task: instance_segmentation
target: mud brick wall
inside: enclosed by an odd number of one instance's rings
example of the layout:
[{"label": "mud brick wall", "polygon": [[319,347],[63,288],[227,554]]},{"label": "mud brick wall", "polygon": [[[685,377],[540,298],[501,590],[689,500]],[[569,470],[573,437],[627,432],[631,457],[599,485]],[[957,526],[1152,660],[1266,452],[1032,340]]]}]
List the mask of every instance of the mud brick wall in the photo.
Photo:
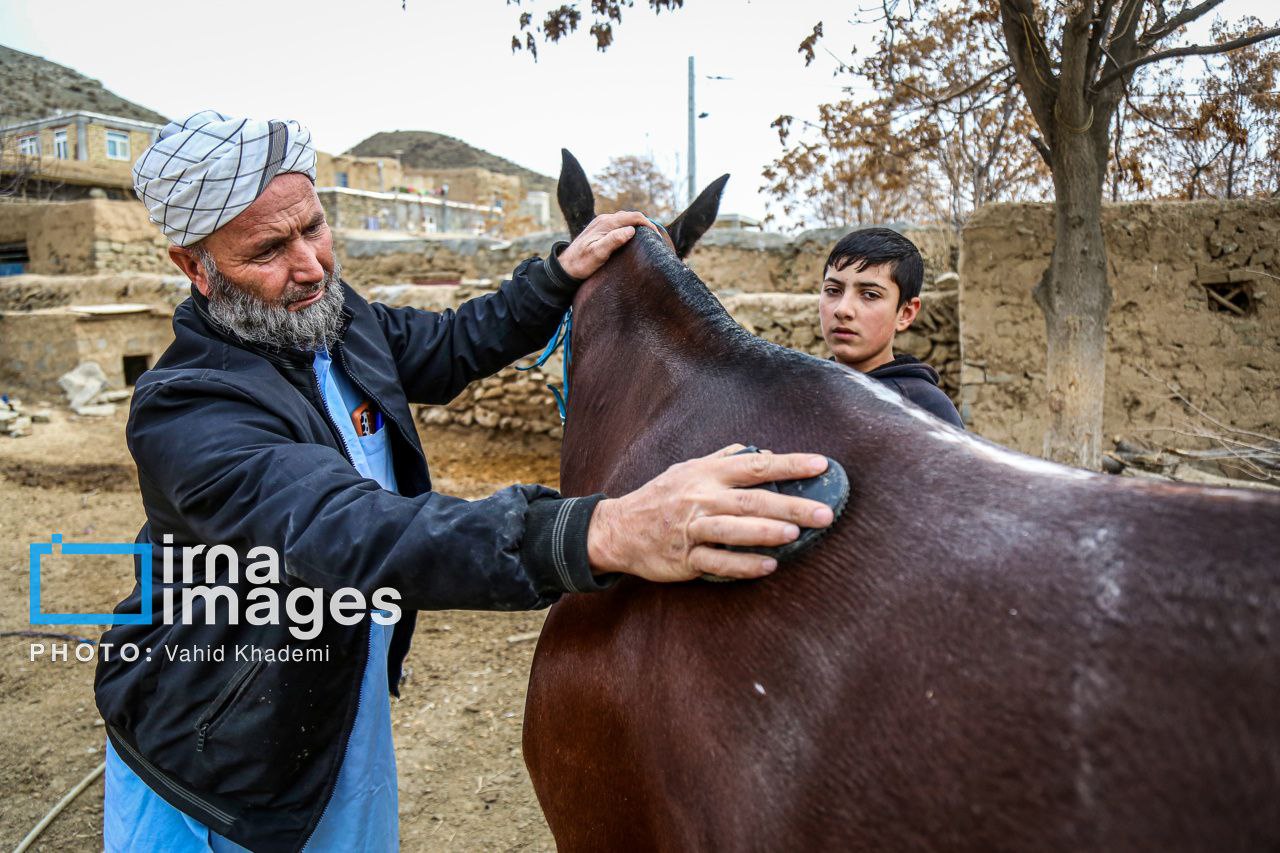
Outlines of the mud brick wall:
[{"label": "mud brick wall", "polygon": [[[1173,392],[1177,391],[1223,424],[1273,435],[1280,433],[1280,251],[1280,201],[1253,201],[1124,204],[1105,207],[1103,219],[1110,282],[1114,297],[1109,319],[1104,416],[1104,444],[1116,435],[1147,436],[1154,425],[1186,431],[1192,417]],[[962,330],[961,412],[972,429],[986,437],[1029,453],[1041,454],[1046,423],[1044,319],[1030,294],[1050,260],[1054,213],[1044,204],[993,205],[977,212],[963,232],[960,268],[960,326]],[[1230,311],[1209,294],[1231,295],[1241,305]],[[1155,437],[1195,444],[1193,437],[1157,432]]]}]

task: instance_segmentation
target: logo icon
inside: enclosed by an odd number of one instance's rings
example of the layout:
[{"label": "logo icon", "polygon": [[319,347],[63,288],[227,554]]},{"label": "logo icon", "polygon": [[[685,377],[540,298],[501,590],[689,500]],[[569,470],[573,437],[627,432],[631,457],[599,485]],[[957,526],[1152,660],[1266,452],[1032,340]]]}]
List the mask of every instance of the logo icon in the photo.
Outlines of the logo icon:
[{"label": "logo icon", "polygon": [[[39,542],[29,544],[30,576],[29,607],[31,624],[59,625],[108,624],[152,624],[152,575],[152,553],[150,545],[135,543],[63,543],[62,534],[52,534],[49,543]],[[133,614],[101,613],[42,613],[40,601],[41,579],[40,573],[42,556],[54,554],[56,545],[62,555],[137,555],[140,560],[140,575],[142,612]]]}]

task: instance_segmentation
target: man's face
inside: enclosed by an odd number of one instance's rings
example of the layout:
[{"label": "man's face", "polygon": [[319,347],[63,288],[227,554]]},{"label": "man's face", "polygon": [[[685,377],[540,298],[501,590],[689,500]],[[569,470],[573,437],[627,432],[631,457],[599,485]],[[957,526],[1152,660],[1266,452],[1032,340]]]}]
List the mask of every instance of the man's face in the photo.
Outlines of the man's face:
[{"label": "man's face", "polygon": [[899,307],[899,286],[893,281],[889,265],[869,266],[859,270],[857,261],[840,268],[826,267],[820,298],[820,322],[823,336],[837,361],[864,373],[893,360],[892,346],[895,333],[907,329],[918,312],[921,301],[914,297]]},{"label": "man's face", "polygon": [[335,341],[343,299],[331,235],[314,189],[306,175],[290,173],[273,178],[263,193],[246,210],[191,249],[172,249],[170,255],[209,300],[210,312],[216,320],[246,340],[272,346],[314,349]]},{"label": "man's face", "polygon": [[264,301],[296,311],[319,300],[325,276],[334,270],[332,239],[323,211],[310,180],[303,174],[287,173],[272,180],[263,193],[245,210],[202,242],[202,246],[225,277]]}]

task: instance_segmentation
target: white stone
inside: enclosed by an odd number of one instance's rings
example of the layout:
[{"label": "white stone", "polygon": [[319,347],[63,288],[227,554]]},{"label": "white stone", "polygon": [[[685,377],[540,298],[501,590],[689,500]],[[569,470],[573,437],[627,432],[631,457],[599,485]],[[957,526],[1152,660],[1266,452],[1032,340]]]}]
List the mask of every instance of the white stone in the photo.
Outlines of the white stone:
[{"label": "white stone", "polygon": [[73,407],[73,411],[76,415],[90,417],[105,417],[113,415],[116,410],[116,405],[109,403],[92,405],[84,405],[77,407]]},{"label": "white stone", "polygon": [[106,388],[108,381],[100,366],[95,362],[81,362],[77,367],[60,377],[58,383],[68,397],[68,403],[73,410],[86,404]]}]

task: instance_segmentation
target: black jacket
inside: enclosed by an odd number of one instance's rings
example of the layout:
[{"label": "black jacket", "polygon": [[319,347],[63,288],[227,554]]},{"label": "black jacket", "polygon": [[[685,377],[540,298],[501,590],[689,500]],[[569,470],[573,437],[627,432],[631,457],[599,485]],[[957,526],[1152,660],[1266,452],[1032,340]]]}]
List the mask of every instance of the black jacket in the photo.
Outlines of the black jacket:
[{"label": "black jacket", "polygon": [[871,371],[865,375],[895,389],[904,397],[939,418],[963,430],[964,426],[955,406],[939,386],[939,377],[936,371],[927,364],[909,355],[899,355],[894,360]]},{"label": "black jacket", "polygon": [[[235,588],[242,609],[250,586],[243,574],[255,546],[272,546],[281,558],[280,601],[295,587],[356,588],[368,597],[380,586],[399,590],[403,615],[395,628],[387,665],[394,691],[419,609],[523,610],[548,606],[563,592],[600,589],[586,561],[586,529],[597,498],[565,499],[539,485],[517,485],[475,502],[434,493],[409,403],[445,404],[470,383],[545,345],[577,287],[553,259],[524,261],[500,290],[440,314],[368,303],[345,284],[344,328],[333,359],[385,416],[399,494],[384,491],[355,470],[326,408],[312,366],[312,354],[251,346],[214,324],[198,291],[174,311],[175,341],[135,389],[126,433],[136,463],[147,521],[135,540],[152,548],[152,624],[115,626],[105,633],[95,681],[96,701],[119,756],[169,803],[230,839],[253,850],[299,850],[316,827],[333,789],[354,719],[369,642],[369,620],[343,626],[325,609],[323,627],[314,639],[298,640],[284,615],[277,625],[230,624],[224,601],[209,625],[201,606],[188,624],[163,624],[164,538],[171,535],[180,603],[182,546],[227,544],[239,555],[240,583],[230,583],[226,559],[214,560],[216,585]],[[236,660],[236,649],[245,647],[312,650],[324,660],[262,663]],[[182,662],[169,657],[180,650],[221,650],[225,659]],[[105,649],[132,643],[142,652],[132,663]],[[140,612],[140,585],[115,612]],[[196,559],[195,586],[205,582],[203,558]]]}]

